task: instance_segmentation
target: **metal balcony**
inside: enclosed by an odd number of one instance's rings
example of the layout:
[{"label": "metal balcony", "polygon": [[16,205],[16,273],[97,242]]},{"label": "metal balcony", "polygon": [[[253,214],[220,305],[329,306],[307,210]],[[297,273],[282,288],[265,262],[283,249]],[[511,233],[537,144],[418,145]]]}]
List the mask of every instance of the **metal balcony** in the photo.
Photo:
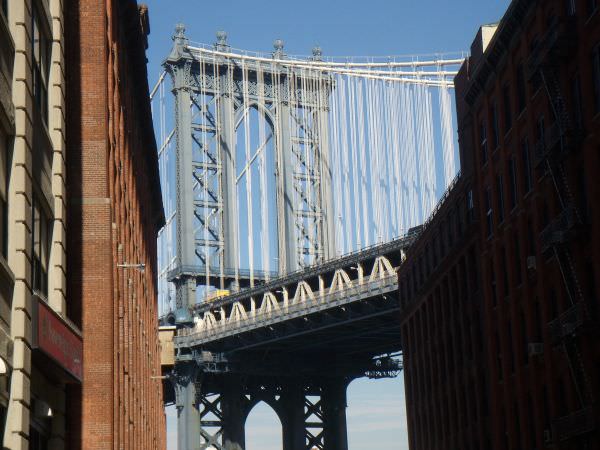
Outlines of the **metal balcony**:
[{"label": "metal balcony", "polygon": [[554,247],[563,245],[571,240],[575,237],[578,220],[575,208],[569,204],[540,234],[540,239],[542,246],[542,252],[546,254]]},{"label": "metal balcony", "polygon": [[559,162],[576,151],[580,144],[581,140],[581,134],[579,130],[567,129],[564,125],[561,129],[557,121],[547,129],[543,139],[540,140],[536,143],[534,151],[534,162],[536,167],[548,160],[551,162]]},{"label": "metal balcony", "polygon": [[561,341],[565,338],[573,335],[582,328],[586,321],[587,317],[585,306],[581,303],[576,303],[554,320],[548,323],[548,328],[553,344],[559,343]]},{"label": "metal balcony", "polygon": [[532,51],[527,63],[527,72],[529,79],[535,77],[541,67],[546,66],[556,66],[563,60],[569,57],[573,54],[572,50],[576,47],[577,42],[576,25],[574,18],[555,19],[538,44]]},{"label": "metal balcony", "polygon": [[560,442],[591,432],[597,427],[597,419],[594,413],[593,407],[586,407],[567,416],[554,420],[552,424],[555,439]]}]

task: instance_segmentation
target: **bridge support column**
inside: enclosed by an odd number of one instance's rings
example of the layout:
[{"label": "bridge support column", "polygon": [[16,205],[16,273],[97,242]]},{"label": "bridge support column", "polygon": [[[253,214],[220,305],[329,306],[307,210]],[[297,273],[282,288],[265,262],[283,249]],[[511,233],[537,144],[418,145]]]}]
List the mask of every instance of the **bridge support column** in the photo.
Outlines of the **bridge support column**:
[{"label": "bridge support column", "polygon": [[175,383],[176,404],[177,414],[178,444],[177,449],[196,450],[201,450],[200,441],[200,416],[196,401],[196,383],[197,371],[196,367],[190,364],[178,368]]},{"label": "bridge support column", "polygon": [[236,377],[228,377],[221,396],[223,420],[222,424],[223,430],[223,444],[225,450],[245,450],[245,422],[246,418],[245,409],[245,401],[242,382]]},{"label": "bridge support column", "polygon": [[301,383],[291,382],[283,387],[282,403],[283,409],[283,417],[281,417],[282,425],[283,450],[292,450],[305,449],[305,431],[304,408],[304,389]]},{"label": "bridge support column", "polygon": [[323,387],[322,398],[324,417],[324,448],[328,450],[348,450],[346,411],[347,405],[346,394],[348,383],[346,379],[336,379],[328,383]]}]

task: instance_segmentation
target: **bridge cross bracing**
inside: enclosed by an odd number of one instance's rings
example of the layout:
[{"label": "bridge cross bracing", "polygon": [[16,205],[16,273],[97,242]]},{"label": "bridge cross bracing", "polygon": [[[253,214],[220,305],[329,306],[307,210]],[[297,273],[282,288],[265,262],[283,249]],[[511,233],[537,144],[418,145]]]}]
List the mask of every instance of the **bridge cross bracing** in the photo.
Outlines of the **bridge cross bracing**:
[{"label": "bridge cross bracing", "polygon": [[[285,55],[282,41],[276,41],[273,54],[259,54],[231,49],[223,32],[213,46],[189,43],[182,26],[177,27],[172,51],[164,63],[165,71],[151,95],[160,137],[159,162],[168,221],[159,238],[159,287],[165,319],[176,323],[175,364],[169,376],[179,414],[179,448],[243,449],[243,422],[252,402],[246,401],[261,392],[274,393],[267,399],[281,410],[285,449],[316,448],[345,449],[345,387],[351,379],[362,376],[395,376],[401,367],[395,270],[421,225],[433,210],[439,193],[450,183],[456,171],[451,99],[452,79],[463,58],[325,58],[317,47],[310,58]],[[319,433],[308,432],[307,424],[295,419],[294,412],[313,394],[323,395],[324,409]],[[172,97],[165,91],[170,79]],[[328,341],[327,352],[319,346]]]}]

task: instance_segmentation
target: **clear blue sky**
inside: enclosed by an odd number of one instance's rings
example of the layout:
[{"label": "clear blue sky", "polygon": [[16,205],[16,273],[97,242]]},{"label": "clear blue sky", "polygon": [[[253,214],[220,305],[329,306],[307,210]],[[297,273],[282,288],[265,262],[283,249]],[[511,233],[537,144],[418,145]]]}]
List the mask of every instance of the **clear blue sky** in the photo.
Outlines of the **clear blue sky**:
[{"label": "clear blue sky", "polygon": [[[151,26],[148,55],[150,84],[153,85],[162,69],[159,65],[168,53],[175,24],[179,22],[185,23],[189,40],[205,43],[214,43],[216,30],[228,31],[230,46],[257,51],[271,51],[273,39],[280,38],[285,41],[285,50],[290,54],[309,54],[316,43],[321,46],[325,55],[338,56],[367,56],[405,55],[468,51],[479,25],[498,21],[508,6],[510,0],[304,0],[300,1],[270,0],[227,0],[213,1],[189,0],[145,0],[149,7]],[[348,420],[351,450],[407,450],[403,380],[370,381],[360,380],[350,386],[348,398]],[[280,426],[274,414],[263,406],[258,406],[250,416],[248,424],[248,450],[280,450]],[[169,450],[175,450],[175,411],[171,408],[167,411],[170,441]]]}]

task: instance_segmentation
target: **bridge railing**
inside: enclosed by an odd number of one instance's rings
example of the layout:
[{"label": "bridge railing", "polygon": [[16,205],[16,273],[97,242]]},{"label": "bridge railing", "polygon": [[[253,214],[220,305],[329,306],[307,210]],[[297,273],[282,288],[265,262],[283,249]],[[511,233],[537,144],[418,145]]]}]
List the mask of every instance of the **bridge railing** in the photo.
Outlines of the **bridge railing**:
[{"label": "bridge railing", "polygon": [[398,283],[396,275],[387,275],[379,279],[371,281],[366,280],[363,283],[332,292],[318,293],[314,295],[314,299],[307,299],[303,302],[291,303],[282,303],[269,310],[254,309],[246,313],[246,317],[221,317],[209,327],[202,321],[203,325],[192,328],[186,328],[178,330],[178,336],[175,340],[197,336],[199,341],[213,341],[230,334],[258,328],[262,328],[272,323],[280,322],[287,319],[326,309],[343,304],[349,303],[364,298],[364,294],[371,292],[384,291],[380,294],[396,291]]}]

